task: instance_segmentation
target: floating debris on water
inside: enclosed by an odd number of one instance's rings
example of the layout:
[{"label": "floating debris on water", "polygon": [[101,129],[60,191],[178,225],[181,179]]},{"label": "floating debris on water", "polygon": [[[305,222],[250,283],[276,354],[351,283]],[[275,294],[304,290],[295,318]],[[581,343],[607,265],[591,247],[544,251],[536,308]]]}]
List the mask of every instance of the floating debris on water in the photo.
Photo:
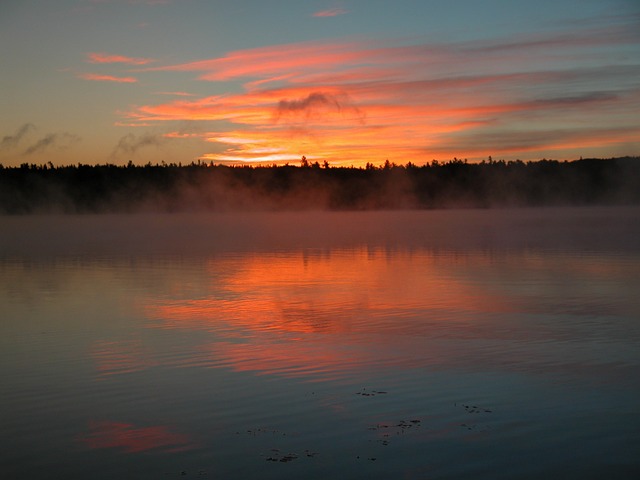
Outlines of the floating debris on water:
[{"label": "floating debris on water", "polygon": [[274,462],[279,462],[286,463],[298,459],[299,455],[295,453],[289,453],[281,455],[278,449],[272,449],[273,454],[264,459],[267,461]]},{"label": "floating debris on water", "polygon": [[366,388],[362,388],[361,391],[354,393],[357,395],[368,397],[372,397],[373,396],[386,394],[389,392],[385,391],[371,390],[369,391],[368,392]]},{"label": "floating debris on water", "polygon": [[397,436],[404,435],[411,429],[418,430],[421,426],[422,420],[415,418],[410,420],[401,420],[397,423],[390,424],[388,423],[381,423],[368,427],[368,430],[377,431],[385,431],[381,436],[382,438],[375,440],[383,446],[387,446],[390,444],[392,436]]},{"label": "floating debris on water", "polygon": [[278,431],[279,430],[258,427],[253,429],[248,429],[243,432],[239,431],[235,431],[236,435],[245,434],[253,436],[264,435],[264,434],[279,435],[286,436],[286,433]]},{"label": "floating debris on water", "polygon": [[[461,404],[462,407],[469,413],[492,413],[492,410],[487,408],[481,407],[475,405],[471,405]],[[457,406],[457,403],[453,405]]]},{"label": "floating debris on water", "polygon": [[[476,405],[468,404],[460,404],[464,409],[467,413],[476,415],[479,414],[487,414],[494,413],[492,409]],[[491,428],[490,426],[473,423],[461,423],[459,426],[469,431],[481,432],[485,432]],[[458,406],[458,404],[454,402],[454,406]]]},{"label": "floating debris on water", "polygon": [[[198,477],[199,476],[203,476],[207,475],[207,472],[205,470],[201,469],[197,472]],[[189,476],[189,474],[187,470],[184,470],[180,471],[180,476]]]},{"label": "floating debris on water", "polygon": [[[298,459],[301,455],[294,452],[290,452],[285,454],[280,452],[282,451],[277,448],[273,448],[268,455],[262,454],[260,456],[264,456],[266,461],[275,462],[279,462],[286,463]],[[303,451],[304,456],[311,458],[316,457],[320,453],[307,449]]]},{"label": "floating debris on water", "polygon": [[406,430],[412,428],[416,427],[420,427],[421,423],[421,419],[412,419],[408,421],[404,420],[400,420],[399,423],[391,425],[384,423],[379,423],[373,426],[368,427],[369,430],[391,429],[395,428],[398,432]]}]

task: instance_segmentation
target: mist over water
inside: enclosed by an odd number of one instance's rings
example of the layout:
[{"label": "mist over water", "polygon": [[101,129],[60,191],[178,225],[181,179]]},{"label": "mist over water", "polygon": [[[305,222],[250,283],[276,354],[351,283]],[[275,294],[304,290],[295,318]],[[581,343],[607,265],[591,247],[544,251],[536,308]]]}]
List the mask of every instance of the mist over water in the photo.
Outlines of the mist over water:
[{"label": "mist over water", "polygon": [[332,212],[239,212],[215,213],[10,216],[0,216],[0,255],[34,257],[52,255],[102,255],[115,256],[169,254],[188,256],[228,251],[262,251],[304,248],[345,248],[365,245],[404,249],[418,248],[455,249],[508,249],[541,248],[545,249],[637,251],[640,247],[640,206],[621,207],[544,208],[479,210]]},{"label": "mist over water", "polygon": [[10,478],[264,478],[629,478],[640,474],[637,397],[640,392],[640,211],[639,207],[492,210],[88,215],[0,216],[0,371],[2,375],[0,469]]}]

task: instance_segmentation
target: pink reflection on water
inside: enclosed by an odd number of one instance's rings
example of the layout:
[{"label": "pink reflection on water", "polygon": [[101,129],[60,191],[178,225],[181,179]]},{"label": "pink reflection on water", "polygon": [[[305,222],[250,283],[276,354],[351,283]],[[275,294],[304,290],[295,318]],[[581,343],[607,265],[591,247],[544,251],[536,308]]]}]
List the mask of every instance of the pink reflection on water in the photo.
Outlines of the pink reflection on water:
[{"label": "pink reflection on water", "polygon": [[91,449],[100,449],[117,448],[129,453],[137,453],[154,450],[159,450],[163,452],[175,452],[187,450],[195,447],[188,436],[170,431],[168,427],[162,426],[137,427],[128,423],[109,421],[91,421],[89,425],[89,432],[85,435],[80,436],[78,440]]}]

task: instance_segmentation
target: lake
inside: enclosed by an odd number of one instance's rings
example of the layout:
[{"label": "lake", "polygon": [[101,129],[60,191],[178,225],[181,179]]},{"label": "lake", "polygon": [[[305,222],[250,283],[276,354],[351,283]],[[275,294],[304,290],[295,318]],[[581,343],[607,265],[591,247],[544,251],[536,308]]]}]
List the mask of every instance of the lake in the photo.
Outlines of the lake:
[{"label": "lake", "polygon": [[640,207],[372,212],[324,212],[0,217],[0,473],[6,479],[168,479],[173,478],[352,479],[537,479],[545,477],[569,479],[640,479]]}]

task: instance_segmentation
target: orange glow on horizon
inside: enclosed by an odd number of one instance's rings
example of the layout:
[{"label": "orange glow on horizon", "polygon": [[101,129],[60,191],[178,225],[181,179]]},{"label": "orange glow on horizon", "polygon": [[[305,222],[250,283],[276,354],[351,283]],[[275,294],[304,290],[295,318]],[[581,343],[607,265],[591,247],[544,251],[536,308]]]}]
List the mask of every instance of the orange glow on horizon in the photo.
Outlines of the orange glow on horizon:
[{"label": "orange glow on horizon", "polygon": [[[401,164],[409,162],[420,164],[442,157],[480,159],[492,154],[508,155],[569,150],[583,145],[596,146],[593,138],[604,138],[606,145],[624,144],[638,139],[638,128],[618,128],[613,135],[599,134],[582,127],[540,130],[534,124],[550,113],[572,119],[575,112],[597,112],[599,108],[627,109],[619,96],[589,93],[541,100],[518,96],[520,84],[543,85],[571,78],[570,74],[546,71],[540,72],[507,68],[494,57],[473,76],[448,72],[460,62],[462,53],[435,45],[383,46],[377,43],[352,41],[341,43],[300,43],[232,52],[223,57],[164,67],[149,68],[144,71],[200,71],[200,79],[214,82],[235,79],[247,79],[243,91],[152,105],[141,105],[126,114],[131,121],[144,123],[193,121],[215,123],[232,128],[200,135],[202,139],[213,145],[212,150],[200,155],[201,159],[224,162],[289,162],[304,157],[329,161],[334,166],[345,165],[363,166],[367,163],[380,164],[387,160]],[[640,102],[637,94],[626,97],[627,102]],[[479,60],[471,55],[466,61],[475,65]],[[502,56],[510,56],[514,53],[506,48]],[[515,57],[507,64],[519,64]]]}]

